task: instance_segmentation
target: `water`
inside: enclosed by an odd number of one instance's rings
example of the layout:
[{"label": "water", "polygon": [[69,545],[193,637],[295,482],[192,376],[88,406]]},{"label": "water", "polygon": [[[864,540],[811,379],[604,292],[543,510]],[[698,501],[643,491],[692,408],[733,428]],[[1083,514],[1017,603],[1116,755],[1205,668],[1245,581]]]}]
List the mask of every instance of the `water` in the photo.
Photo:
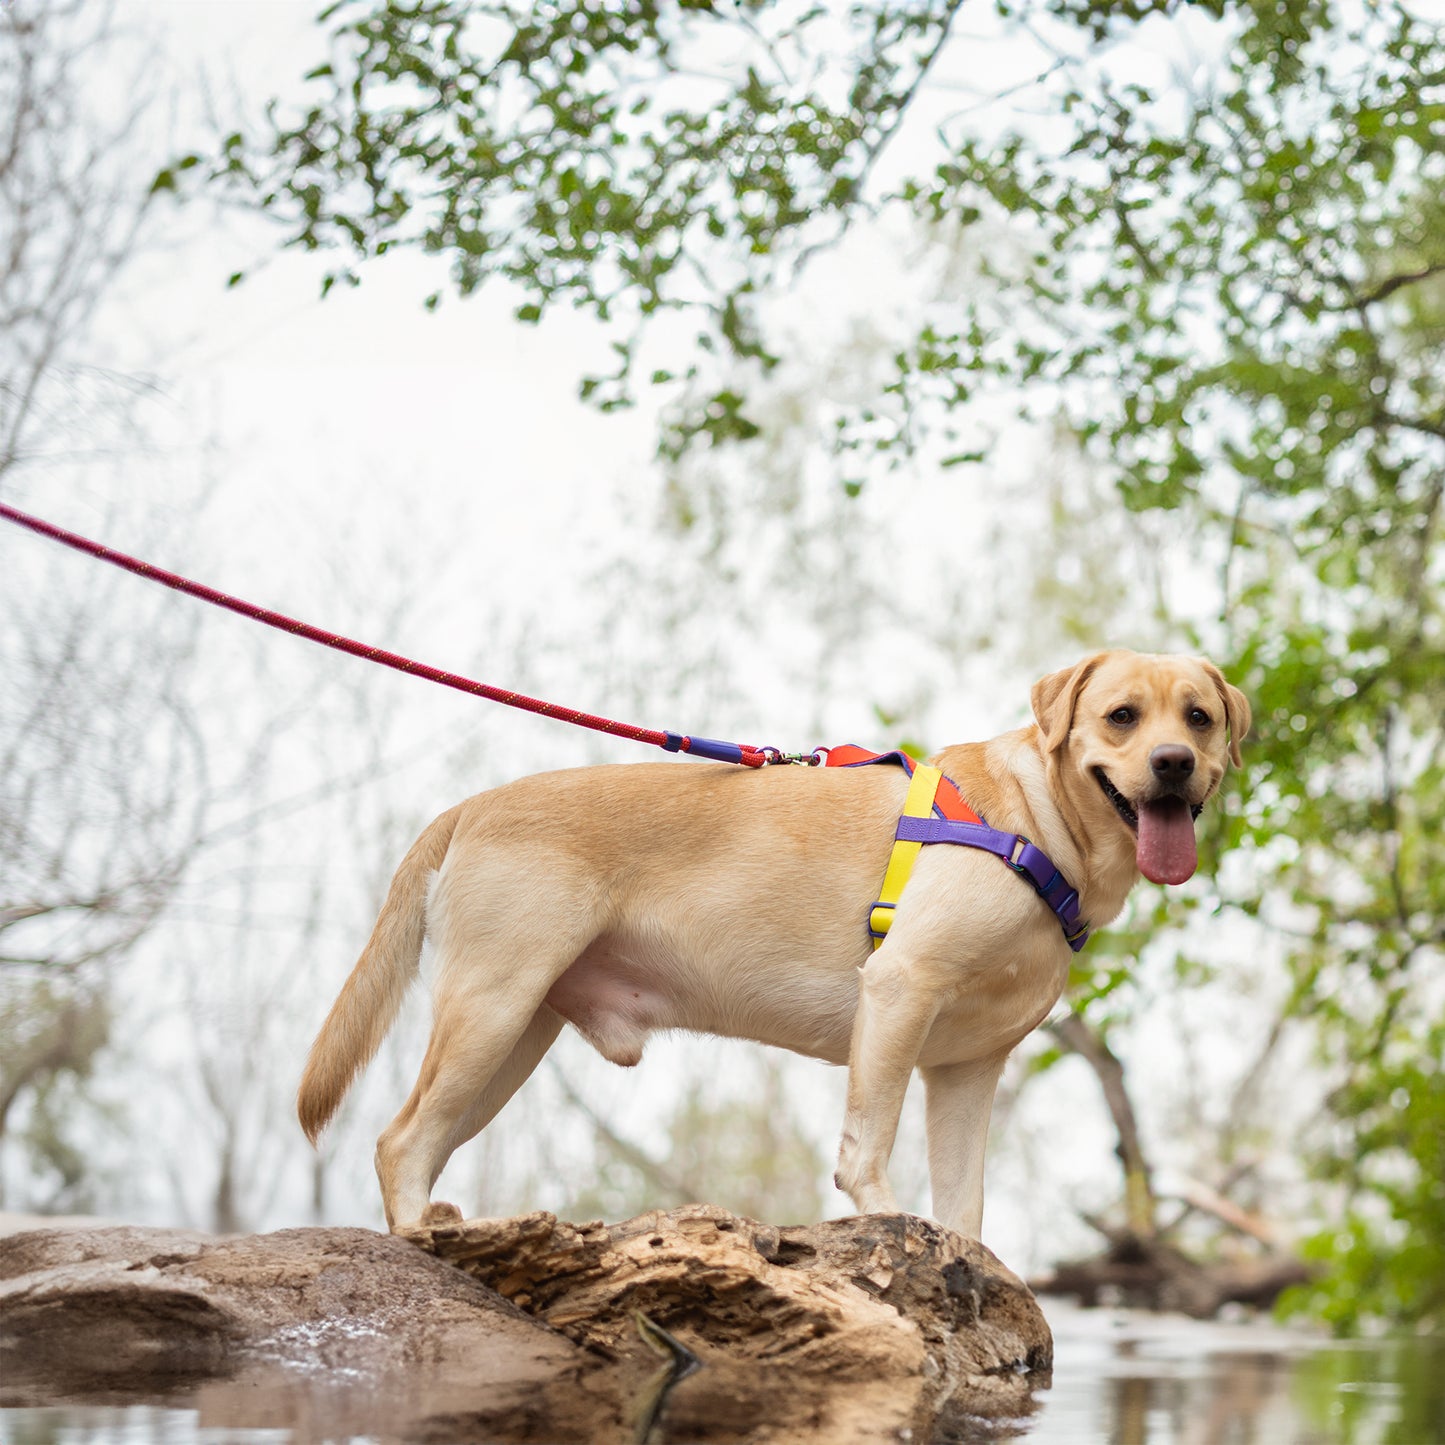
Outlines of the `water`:
[{"label": "water", "polygon": [[1445,1337],[1338,1343],[1266,1323],[1219,1324],[1127,1311],[1086,1311],[1048,1300],[1044,1307],[1055,1335],[1055,1382],[1021,1436],[1025,1445],[1445,1445]]},{"label": "water", "polygon": [[[978,1440],[1014,1439],[1022,1445],[1445,1445],[1445,1337],[1338,1343],[1263,1323],[1209,1324],[1124,1311],[1084,1311],[1050,1300],[1045,1307],[1057,1340],[1053,1389],[1040,1395],[1040,1410],[1026,1421],[979,1431]],[[296,1445],[327,1437],[324,1415],[307,1430],[245,1428],[243,1417],[229,1424],[212,1407],[206,1412],[151,1403],[125,1406],[0,1409],[0,1445]],[[435,1423],[409,1434],[442,1444],[452,1438]],[[665,1419],[658,1440],[668,1441]]]}]

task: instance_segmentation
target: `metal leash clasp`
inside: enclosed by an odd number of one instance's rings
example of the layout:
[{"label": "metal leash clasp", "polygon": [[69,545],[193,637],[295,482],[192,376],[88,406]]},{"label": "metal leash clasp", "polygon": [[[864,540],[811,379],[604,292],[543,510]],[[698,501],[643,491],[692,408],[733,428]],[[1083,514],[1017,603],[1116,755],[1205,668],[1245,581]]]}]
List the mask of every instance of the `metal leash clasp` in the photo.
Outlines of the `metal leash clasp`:
[{"label": "metal leash clasp", "polygon": [[804,766],[818,766],[822,764],[829,749],[822,747],[816,748],[806,753],[785,753],[775,747],[769,746],[759,749],[765,759],[765,766],[784,764]]}]

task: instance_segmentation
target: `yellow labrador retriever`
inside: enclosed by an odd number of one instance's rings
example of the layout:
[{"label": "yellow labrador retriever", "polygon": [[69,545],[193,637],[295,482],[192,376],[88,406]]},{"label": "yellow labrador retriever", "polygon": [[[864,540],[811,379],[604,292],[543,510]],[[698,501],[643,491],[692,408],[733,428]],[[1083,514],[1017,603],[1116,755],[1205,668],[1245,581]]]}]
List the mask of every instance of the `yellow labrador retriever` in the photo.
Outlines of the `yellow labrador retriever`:
[{"label": "yellow labrador retriever", "polygon": [[[1008,1054],[1051,1010],[1067,982],[1071,948],[1050,905],[998,858],[972,847],[922,847],[881,948],[872,952],[868,926],[910,781],[902,767],[765,768],[660,763],[601,767],[530,776],[474,797],[436,818],[402,861],[370,939],[314,1043],[299,1091],[299,1120],[313,1143],[393,1022],[429,935],[438,953],[432,1034],[412,1095],[379,1139],[375,1159],[391,1228],[460,1217],[454,1206],[430,1203],[430,1190],[453,1150],[484,1128],[532,1071],[567,1022],[613,1063],[635,1065],[652,1030],[681,1029],[755,1039],[850,1068],[837,1180],[861,1213],[896,1209],[886,1173],[906,1086],[916,1066],[924,1077],[933,1210],[941,1223],[976,1238],[982,1221],[984,1146],[995,1086]],[[1251,721],[1247,699],[1204,660],[1106,651],[1038,681],[1031,694],[1036,723],[986,742],[949,747],[932,759],[990,826],[1032,839],[1077,893],[1080,917],[1095,928],[1115,918],[1138,877],[1177,885],[1195,871],[1194,815],[1216,790]]]}]

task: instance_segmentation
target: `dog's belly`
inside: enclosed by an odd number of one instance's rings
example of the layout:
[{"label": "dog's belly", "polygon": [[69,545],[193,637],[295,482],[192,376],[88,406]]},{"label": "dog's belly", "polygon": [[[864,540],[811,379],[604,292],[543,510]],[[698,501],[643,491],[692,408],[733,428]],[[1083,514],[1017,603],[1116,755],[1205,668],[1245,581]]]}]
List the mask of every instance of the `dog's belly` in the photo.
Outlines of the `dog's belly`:
[{"label": "dog's belly", "polygon": [[605,1058],[624,1067],[639,1063],[648,1034],[656,1030],[678,1029],[755,1040],[838,1064],[846,1064],[857,1001],[856,975],[853,969],[759,968],[757,959],[736,959],[723,966],[698,967],[653,940],[602,938],[593,943],[551,986],[544,1002],[576,1028]]}]

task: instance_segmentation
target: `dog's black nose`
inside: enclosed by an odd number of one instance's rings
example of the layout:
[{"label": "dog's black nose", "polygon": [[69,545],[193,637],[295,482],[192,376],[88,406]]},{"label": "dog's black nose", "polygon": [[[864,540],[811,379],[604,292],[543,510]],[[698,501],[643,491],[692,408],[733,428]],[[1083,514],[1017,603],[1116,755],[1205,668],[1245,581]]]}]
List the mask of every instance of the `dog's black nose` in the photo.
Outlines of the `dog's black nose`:
[{"label": "dog's black nose", "polygon": [[1179,784],[1192,774],[1195,764],[1195,757],[1192,749],[1182,743],[1157,746],[1149,755],[1150,767],[1161,782]]}]

